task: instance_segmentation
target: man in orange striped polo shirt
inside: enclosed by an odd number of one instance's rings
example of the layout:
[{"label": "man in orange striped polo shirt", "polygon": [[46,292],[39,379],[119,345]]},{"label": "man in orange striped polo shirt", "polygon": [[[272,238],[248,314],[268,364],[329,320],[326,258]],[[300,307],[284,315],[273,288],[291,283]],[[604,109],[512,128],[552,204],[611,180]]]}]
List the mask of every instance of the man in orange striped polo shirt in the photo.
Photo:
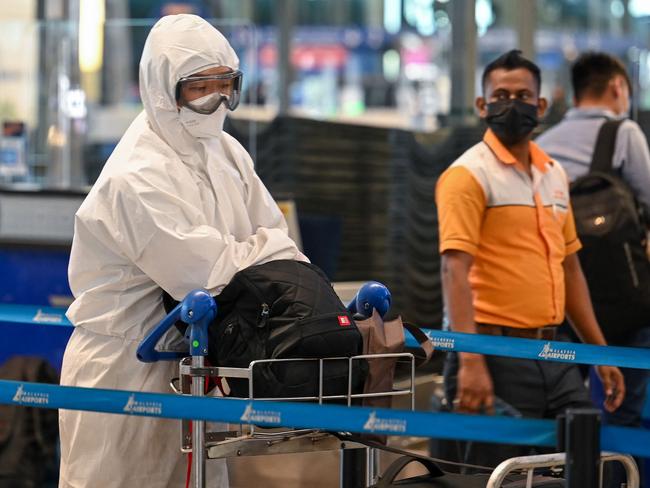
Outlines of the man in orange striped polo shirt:
[{"label": "man in orange striped polo shirt", "polygon": [[[562,167],[530,140],[532,132],[546,108],[546,100],[539,96],[541,80],[539,68],[521,55],[520,51],[512,50],[489,64],[483,74],[483,97],[477,98],[476,106],[489,127],[482,141],[463,154],[439,179],[436,190],[442,263],[442,281],[448,322],[453,331],[552,340],[556,327],[563,322],[565,314],[584,342],[602,345],[606,344],[593,312],[589,294],[576,253],[582,247],[577,237],[569,200],[567,177]],[[458,412],[493,411],[496,398],[513,407],[525,417],[551,418],[571,407],[587,407],[591,404],[577,367],[567,363],[525,360],[461,353],[448,355],[445,370],[447,398]],[[598,370],[607,391],[606,409],[614,410],[621,404],[625,389],[619,368],[600,366]],[[505,458],[526,453],[513,445],[479,450],[475,445],[471,459],[481,464],[495,465]]]}]

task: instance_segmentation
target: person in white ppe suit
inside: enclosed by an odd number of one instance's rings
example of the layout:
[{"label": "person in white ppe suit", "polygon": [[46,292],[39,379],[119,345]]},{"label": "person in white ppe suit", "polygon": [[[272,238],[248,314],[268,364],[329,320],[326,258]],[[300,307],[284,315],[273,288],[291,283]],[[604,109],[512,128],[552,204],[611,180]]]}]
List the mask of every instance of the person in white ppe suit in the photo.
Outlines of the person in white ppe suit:
[{"label": "person in white ppe suit", "polygon": [[[77,214],[68,276],[75,300],[66,314],[75,327],[65,352],[60,384],[88,387],[169,393],[169,380],[178,372],[175,361],[147,364],[137,361],[136,348],[147,332],[165,316],[161,295],[164,290],[179,301],[192,289],[202,287],[217,295],[238,270],[276,259],[306,259],[290,238],[281,212],[256,174],[248,153],[230,136],[221,130],[228,110],[236,108],[241,87],[238,58],[225,38],[207,22],[193,14],[162,17],[148,35],[140,65],[140,91],[144,109],[125,133]],[[89,488],[161,488],[183,486],[187,461],[179,452],[179,421],[175,420],[64,410],[60,411],[61,458],[60,487]],[[225,463],[208,462],[208,486],[228,486]],[[163,343],[166,350],[183,346],[175,329]]]}]

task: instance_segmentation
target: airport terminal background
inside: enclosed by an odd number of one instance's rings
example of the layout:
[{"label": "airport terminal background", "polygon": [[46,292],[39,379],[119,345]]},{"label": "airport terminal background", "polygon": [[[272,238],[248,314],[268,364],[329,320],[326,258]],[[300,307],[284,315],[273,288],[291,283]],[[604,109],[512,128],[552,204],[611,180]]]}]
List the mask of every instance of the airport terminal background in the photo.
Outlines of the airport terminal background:
[{"label": "airport terminal background", "polygon": [[[626,64],[633,86],[631,115],[650,137],[650,0],[207,0],[179,1],[127,0],[0,0],[0,233],[0,303],[63,307],[71,302],[67,271],[74,213],[126,128],[142,108],[138,92],[138,62],[148,30],[162,14],[188,12],[202,15],[223,31],[239,55],[244,76],[243,104],[227,119],[226,128],[252,155],[259,175],[281,205],[306,254],[344,291],[347,283],[376,279],[387,284],[395,297],[392,312],[425,327],[440,328],[442,320],[442,300],[433,191],[437,177],[465,150],[481,139],[484,130],[473,109],[473,98],[480,93],[480,75],[486,63],[507,50],[519,47],[542,68],[542,94],[550,101],[550,111],[539,131],[557,122],[572,102],[568,67],[583,50],[595,49],[615,54]],[[25,328],[25,335],[0,344],[0,363],[16,352],[44,356],[58,369],[67,337],[65,331]]]}]

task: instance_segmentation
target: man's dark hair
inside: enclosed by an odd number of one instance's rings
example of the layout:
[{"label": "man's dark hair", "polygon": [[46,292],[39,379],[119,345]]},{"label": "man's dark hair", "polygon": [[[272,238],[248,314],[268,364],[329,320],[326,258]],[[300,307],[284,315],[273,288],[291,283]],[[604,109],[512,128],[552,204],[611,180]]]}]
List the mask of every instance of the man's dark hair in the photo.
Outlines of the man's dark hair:
[{"label": "man's dark hair", "polygon": [[541,75],[539,67],[534,63],[523,56],[520,50],[512,49],[491,62],[485,67],[482,77],[482,88],[484,93],[485,90],[487,79],[490,73],[498,69],[504,69],[509,71],[521,68],[526,69],[532,73],[536,83],[538,94],[541,87]]},{"label": "man's dark hair", "polygon": [[575,100],[580,100],[587,94],[598,97],[604,94],[610,81],[617,75],[623,76],[627,83],[631,95],[632,87],[629,77],[623,64],[618,58],[603,52],[592,52],[583,53],[575,62],[572,67],[572,82]]}]

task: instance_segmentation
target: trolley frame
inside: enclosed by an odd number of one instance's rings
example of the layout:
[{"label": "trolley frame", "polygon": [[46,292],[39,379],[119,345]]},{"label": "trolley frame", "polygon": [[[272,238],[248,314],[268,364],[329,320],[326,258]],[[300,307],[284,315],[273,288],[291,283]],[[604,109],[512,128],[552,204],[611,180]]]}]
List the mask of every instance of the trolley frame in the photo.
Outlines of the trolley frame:
[{"label": "trolley frame", "polygon": [[[205,397],[205,385],[208,377],[247,379],[249,388],[249,396],[245,399],[259,401],[309,401],[321,404],[330,401],[345,401],[349,407],[356,400],[367,398],[408,396],[411,410],[415,409],[415,356],[410,353],[386,353],[315,359],[269,359],[252,361],[248,368],[218,367],[206,367],[202,356],[193,356],[182,358],[179,364],[180,384],[178,388],[172,380],[171,385],[177,394]],[[192,452],[192,467],[195,488],[205,488],[205,464],[207,459],[338,450],[367,448],[366,469],[368,483],[376,481],[379,466],[373,449],[358,443],[339,440],[335,435],[316,429],[264,428],[250,424],[238,424],[235,430],[207,432],[204,421],[181,420],[181,451],[185,453]],[[318,395],[299,397],[257,398],[253,396],[255,368],[261,365],[287,362],[318,362]],[[392,359],[409,365],[411,381],[404,387],[383,392],[357,393],[352,392],[354,365],[363,360]],[[323,377],[324,365],[329,361],[348,360],[348,388],[346,394],[328,395],[323,394]],[[197,451],[193,446],[202,446]]]}]

